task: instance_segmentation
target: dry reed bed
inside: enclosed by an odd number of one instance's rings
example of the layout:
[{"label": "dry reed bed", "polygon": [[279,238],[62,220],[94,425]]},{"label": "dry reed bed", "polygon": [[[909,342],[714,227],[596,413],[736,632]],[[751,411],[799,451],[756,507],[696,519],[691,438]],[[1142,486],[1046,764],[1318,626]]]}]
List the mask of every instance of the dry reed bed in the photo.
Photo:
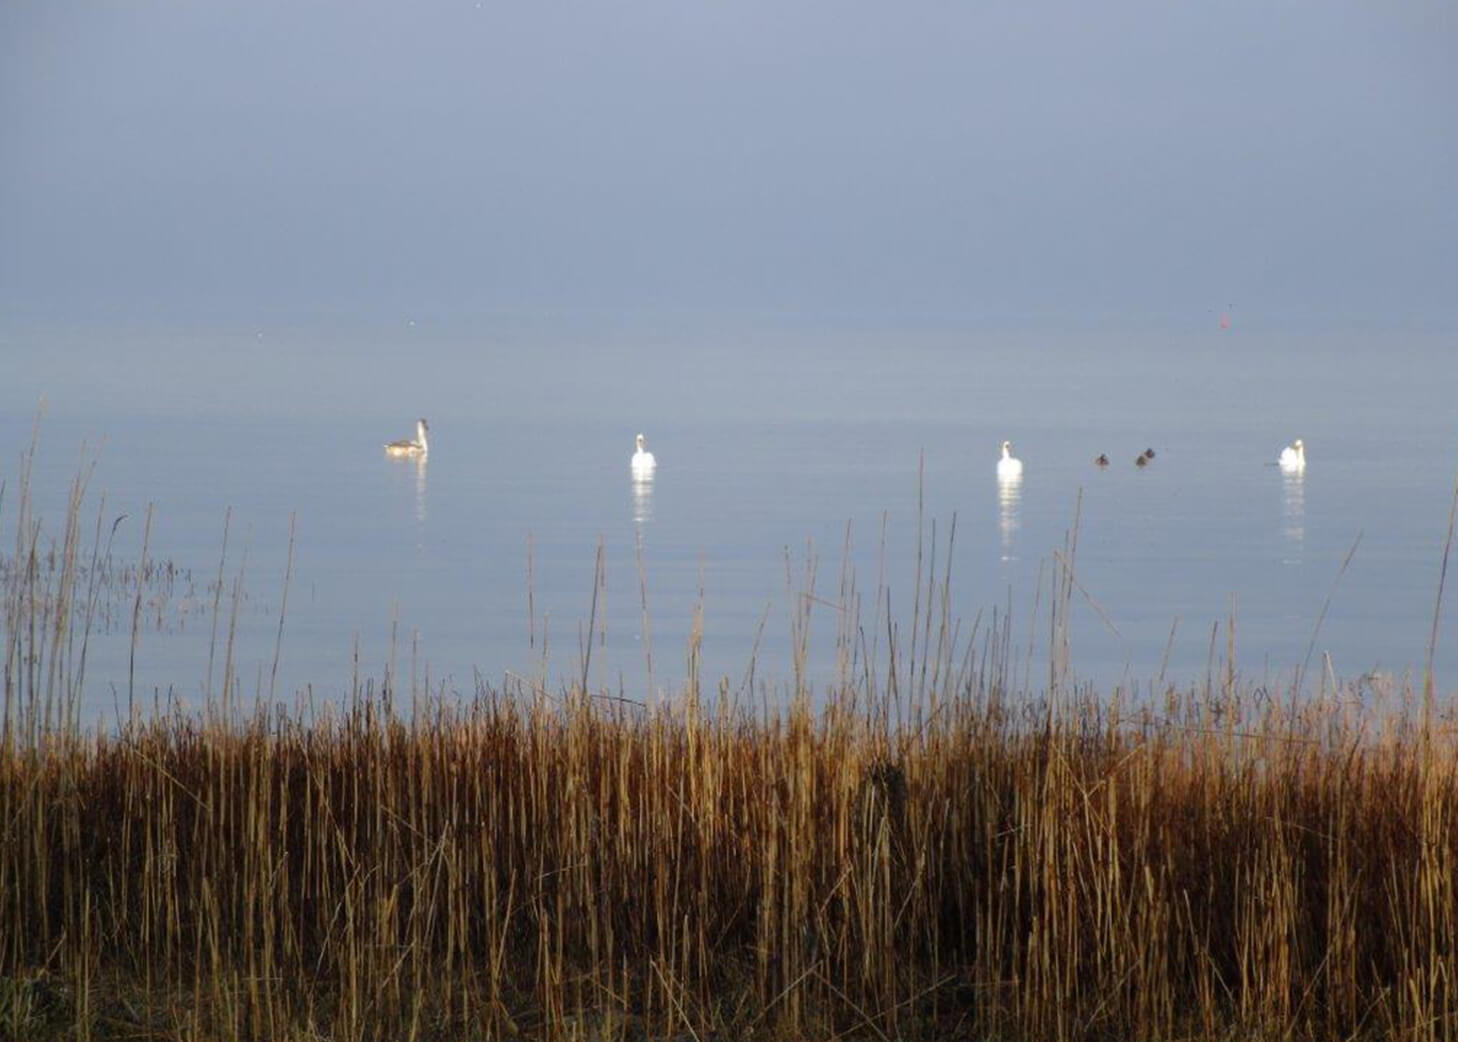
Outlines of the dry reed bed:
[{"label": "dry reed bed", "polygon": [[1392,704],[1330,700],[1290,707],[1255,695],[1175,698],[1134,712],[1094,700],[1017,710],[988,690],[902,709],[902,719],[849,697],[816,714],[802,700],[778,716],[687,700],[651,710],[608,699],[483,693],[467,704],[422,706],[402,720],[383,698],[361,698],[346,712],[204,719],[172,716],[107,737],[62,731],[0,748],[0,1007],[15,1037],[40,1037],[63,1018],[88,1036],[221,1038],[720,1037],[996,1038],[1455,1037],[1458,1033],[1458,835],[1451,719],[1399,695]]}]

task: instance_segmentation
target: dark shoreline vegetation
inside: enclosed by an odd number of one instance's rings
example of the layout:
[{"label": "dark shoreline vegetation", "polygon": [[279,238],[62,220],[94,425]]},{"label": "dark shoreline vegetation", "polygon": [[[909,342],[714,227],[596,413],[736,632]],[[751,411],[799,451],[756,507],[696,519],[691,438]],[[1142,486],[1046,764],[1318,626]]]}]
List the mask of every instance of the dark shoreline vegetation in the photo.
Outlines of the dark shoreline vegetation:
[{"label": "dark shoreline vegetation", "polygon": [[[452,699],[361,682],[345,705],[255,703],[237,696],[221,577],[211,612],[224,681],[200,713],[162,706],[99,729],[81,724],[86,638],[96,616],[106,526],[81,524],[82,475],[54,552],[30,512],[23,467],[11,563],[4,571],[4,717],[0,737],[0,1038],[29,1039],[1172,1039],[1458,1038],[1458,703],[1423,683],[1370,678],[1305,692],[1300,672],[1280,690],[1243,681],[1230,655],[1197,687],[1163,685],[1150,697],[1096,693],[1071,681],[1065,650],[1077,536],[1056,555],[1046,616],[1050,666],[1036,691],[1021,683],[1006,617],[962,633],[934,559],[917,579],[909,627],[896,625],[878,593],[874,646],[855,619],[853,581],[841,576],[840,681],[814,692],[803,679],[805,624],[797,626],[794,684],[778,705],[701,679],[692,642],[678,698],[650,705],[573,683],[554,693],[524,679]],[[149,574],[145,552],[129,575],[134,632]]]}]

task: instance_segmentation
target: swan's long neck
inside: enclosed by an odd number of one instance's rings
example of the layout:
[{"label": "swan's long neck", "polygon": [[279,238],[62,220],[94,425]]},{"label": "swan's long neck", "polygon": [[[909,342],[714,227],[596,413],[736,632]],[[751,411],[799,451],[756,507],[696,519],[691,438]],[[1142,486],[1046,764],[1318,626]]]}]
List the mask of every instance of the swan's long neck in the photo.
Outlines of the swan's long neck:
[{"label": "swan's long neck", "polygon": [[638,434],[635,441],[636,447],[636,451],[640,453],[644,451],[644,435]]},{"label": "swan's long neck", "polygon": [[417,422],[417,439],[422,452],[428,451],[427,428],[425,421],[421,420]]},{"label": "swan's long neck", "polygon": [[1003,459],[1011,459],[1010,443],[1004,442],[1001,447],[1001,454]]}]

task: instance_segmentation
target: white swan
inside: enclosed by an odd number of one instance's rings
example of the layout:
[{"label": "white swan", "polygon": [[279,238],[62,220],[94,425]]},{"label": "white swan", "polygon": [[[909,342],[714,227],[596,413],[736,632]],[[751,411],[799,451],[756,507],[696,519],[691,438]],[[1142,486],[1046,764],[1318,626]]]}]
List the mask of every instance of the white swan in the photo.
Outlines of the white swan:
[{"label": "white swan", "polygon": [[393,456],[425,456],[428,451],[427,431],[428,429],[426,420],[422,418],[417,420],[417,437],[412,440],[399,440],[385,444],[386,454]]},{"label": "white swan", "polygon": [[1301,439],[1296,439],[1293,444],[1284,448],[1279,456],[1279,464],[1282,469],[1288,471],[1303,471],[1306,463],[1304,451],[1304,445]]},{"label": "white swan", "polygon": [[1021,478],[1023,471],[1023,465],[1021,461],[1011,455],[1011,442],[1004,440],[1001,445],[1001,457],[997,465],[997,475],[1000,480],[1013,480]]},{"label": "white swan", "polygon": [[636,437],[636,450],[631,459],[631,469],[634,477],[640,479],[651,477],[656,467],[656,461],[653,454],[644,449],[644,435],[640,433]]}]

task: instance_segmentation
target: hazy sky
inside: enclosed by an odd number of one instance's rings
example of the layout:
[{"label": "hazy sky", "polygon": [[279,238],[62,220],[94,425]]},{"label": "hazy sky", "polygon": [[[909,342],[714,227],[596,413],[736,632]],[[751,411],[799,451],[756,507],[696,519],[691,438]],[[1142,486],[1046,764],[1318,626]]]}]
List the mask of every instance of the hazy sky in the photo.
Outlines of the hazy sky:
[{"label": "hazy sky", "polygon": [[697,315],[866,317],[880,322],[1180,314],[1233,304],[1244,314],[1450,323],[1458,315],[1458,7],[1450,2],[1023,2],[905,3],[650,0],[600,4],[253,0],[242,3],[5,1],[0,7],[0,317],[263,321],[281,316]]}]

